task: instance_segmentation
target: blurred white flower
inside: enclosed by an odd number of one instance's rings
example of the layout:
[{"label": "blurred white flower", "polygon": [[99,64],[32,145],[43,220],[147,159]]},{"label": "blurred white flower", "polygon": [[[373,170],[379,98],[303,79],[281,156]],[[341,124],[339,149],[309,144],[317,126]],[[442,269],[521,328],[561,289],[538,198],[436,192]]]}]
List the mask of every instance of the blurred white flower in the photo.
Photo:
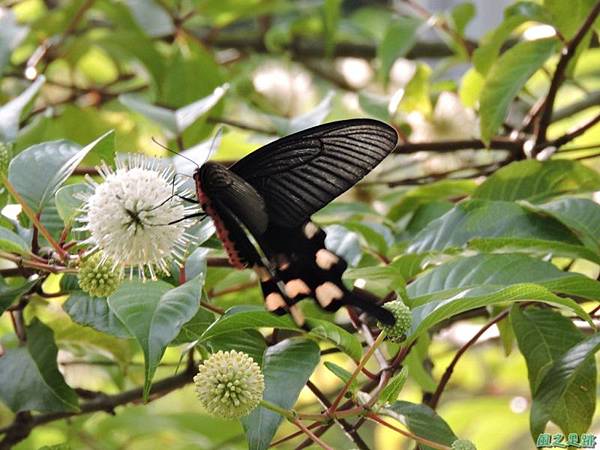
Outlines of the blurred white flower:
[{"label": "blurred white flower", "polygon": [[258,68],[253,75],[253,83],[255,90],[263,96],[270,104],[270,105],[282,115],[289,117],[295,116],[307,111],[317,102],[317,93],[313,85],[310,74],[296,66],[287,66],[275,63],[267,63]]},{"label": "blurred white flower", "polygon": [[113,261],[114,268],[118,267],[121,272],[128,267],[130,279],[137,268],[140,277],[145,278],[145,268],[152,279],[156,278],[156,269],[168,274],[168,264],[173,258],[180,260],[191,237],[184,232],[190,224],[188,220],[170,224],[195,210],[195,206],[184,206],[181,199],[172,196],[173,191],[185,195],[190,193],[179,192],[181,182],[173,182],[174,172],[169,168],[161,168],[158,160],[145,158],[141,155],[132,155],[125,161],[117,161],[116,172],[105,165],[98,168],[104,182],[98,183],[88,177],[92,192],[85,199],[83,214],[79,219],[84,225],[81,229],[89,232],[91,236],[84,243],[92,245],[91,251],[102,250],[102,263],[107,260]]},{"label": "blurred white flower", "polygon": [[442,92],[439,97],[432,115],[429,119],[420,112],[413,112],[407,115],[406,119],[412,130],[410,137],[410,142],[429,142],[445,140],[451,140],[470,139],[479,137],[479,126],[478,119],[472,110],[463,106],[459,98],[456,94],[449,92]]},{"label": "blurred white flower", "polygon": [[335,66],[337,70],[344,78],[349,85],[356,88],[364,88],[374,76],[374,72],[370,64],[365,59],[350,57],[344,57],[342,58],[337,58],[335,62]]}]

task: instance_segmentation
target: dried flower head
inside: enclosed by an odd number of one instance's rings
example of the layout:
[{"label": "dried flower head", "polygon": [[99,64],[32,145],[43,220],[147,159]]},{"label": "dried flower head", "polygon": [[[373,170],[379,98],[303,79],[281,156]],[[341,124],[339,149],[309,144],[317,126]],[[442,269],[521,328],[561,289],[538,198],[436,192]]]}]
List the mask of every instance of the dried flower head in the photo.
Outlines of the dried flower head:
[{"label": "dried flower head", "polygon": [[102,261],[111,260],[114,266],[122,272],[125,268],[129,269],[130,279],[136,269],[141,277],[145,278],[145,268],[152,279],[156,278],[156,269],[165,273],[169,272],[168,262],[173,258],[180,260],[191,237],[184,232],[190,223],[186,221],[171,223],[190,213],[196,207],[184,206],[180,198],[172,195],[174,190],[182,195],[190,195],[185,192],[180,192],[181,182],[174,182],[174,173],[170,167],[161,167],[159,160],[147,158],[141,155],[131,155],[127,160],[117,160],[117,168],[115,172],[104,164],[98,169],[104,181],[99,184],[88,178],[93,193],[86,197],[83,209],[84,214],[79,220],[85,224],[81,229],[90,232],[90,238],[85,242],[92,245],[91,251],[101,250],[103,257]]},{"label": "dried flower head", "polygon": [[226,352],[220,351],[213,354],[199,366],[198,374],[194,378],[198,398],[206,410],[214,416],[229,419],[236,419],[250,413],[261,401],[264,389],[264,378],[259,366],[251,357],[244,353],[232,350]]}]

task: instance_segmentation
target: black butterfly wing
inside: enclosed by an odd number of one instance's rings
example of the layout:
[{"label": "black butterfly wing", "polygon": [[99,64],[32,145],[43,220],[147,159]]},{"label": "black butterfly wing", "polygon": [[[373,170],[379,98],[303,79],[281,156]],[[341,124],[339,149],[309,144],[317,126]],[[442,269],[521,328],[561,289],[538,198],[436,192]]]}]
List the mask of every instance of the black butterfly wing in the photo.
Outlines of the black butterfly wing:
[{"label": "black butterfly wing", "polygon": [[298,132],[273,142],[255,151],[229,168],[249,183],[258,191],[265,201],[270,223],[285,227],[296,227],[306,222],[310,216],[354,185],[383,160],[396,146],[398,139],[396,131],[385,123],[369,119],[353,119],[329,123]]}]

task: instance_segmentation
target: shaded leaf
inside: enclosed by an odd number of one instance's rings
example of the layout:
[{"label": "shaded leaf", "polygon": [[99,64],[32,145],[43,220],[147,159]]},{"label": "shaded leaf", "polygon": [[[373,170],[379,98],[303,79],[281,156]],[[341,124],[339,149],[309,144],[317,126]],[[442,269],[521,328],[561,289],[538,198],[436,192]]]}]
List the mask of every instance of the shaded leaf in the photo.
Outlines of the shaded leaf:
[{"label": "shaded leaf", "polygon": [[[19,129],[20,118],[24,110],[32,101],[41,88],[45,81],[45,77],[41,74],[29,87],[18,96],[7,103],[0,108],[0,142],[12,142],[16,140]],[[1,19],[7,16],[4,12],[0,17],[0,24],[6,21]],[[3,38],[4,31],[0,31],[0,42],[3,42],[1,38]],[[0,58],[2,58],[2,51],[0,48]],[[0,67],[1,72],[2,66]]]},{"label": "shaded leaf", "polygon": [[433,251],[442,251],[464,247],[471,239],[496,238],[526,239],[553,241],[574,245],[581,244],[570,231],[556,220],[539,216],[512,202],[494,201],[486,201],[477,199],[460,203],[447,213],[438,219],[431,222],[413,239],[407,250],[410,253],[421,253]]},{"label": "shaded leaf", "polygon": [[[289,409],[293,407],[301,390],[305,385],[320,359],[320,349],[313,341],[300,338],[287,339],[268,348],[265,353],[263,361],[263,372],[265,380],[265,391],[263,396],[264,400],[271,402],[285,409]],[[247,438],[249,450],[263,450],[268,448],[283,418],[274,412],[258,407],[247,416],[241,419]]]},{"label": "shaded leaf", "polygon": [[577,303],[570,299],[557,296],[541,286],[532,284],[520,283],[499,290],[495,288],[483,286],[463,290],[446,298],[437,298],[412,309],[413,322],[407,342],[411,342],[434,325],[446,319],[462,312],[480,307],[494,305],[500,303],[510,303],[518,301],[539,301],[567,308],[591,324],[591,320],[589,316]]},{"label": "shaded leaf", "polygon": [[[336,376],[345,384],[346,384],[350,381],[352,374],[340,366],[330,361],[325,361],[324,366]],[[348,390],[353,393],[359,390],[358,382],[355,377],[350,384]]]},{"label": "shaded leaf", "polygon": [[19,45],[27,35],[29,28],[18,24],[14,13],[11,9],[5,8],[0,8],[0,75],[2,74],[3,70],[10,60],[10,56],[12,51],[19,46]]},{"label": "shaded leaf", "polygon": [[289,316],[277,316],[264,310],[263,306],[239,306],[231,308],[205,331],[201,336],[200,341],[205,341],[219,335],[245,329],[255,329],[263,327],[297,330],[297,327]]},{"label": "shaded leaf", "polygon": [[[449,446],[458,438],[446,422],[437,413],[427,406],[423,404],[416,404],[404,401],[397,401],[387,407],[380,410],[380,414],[387,415],[396,419],[405,424],[411,432],[418,436],[444,445]],[[424,449],[431,449],[431,447],[420,445]]]},{"label": "shaded leaf", "polygon": [[600,189],[600,174],[577,161],[563,160],[550,160],[542,162],[535,160],[527,160],[514,162],[500,169],[486,179],[473,193],[474,198],[493,200],[527,200],[531,202],[538,202],[567,193],[594,191]]},{"label": "shaded leaf", "polygon": [[69,299],[63,304],[63,308],[73,321],[81,325],[90,327],[98,331],[122,338],[131,338],[132,336],[124,325],[110,308],[105,298],[94,298],[81,291],[76,291],[70,295]]},{"label": "shaded leaf", "polygon": [[[588,430],[595,410],[596,392],[596,366],[593,356],[600,348],[600,333],[595,333],[566,351],[548,370],[533,397],[533,402],[531,412],[531,427],[532,435],[537,435],[542,432],[548,421],[557,419],[557,414],[561,422],[560,426],[565,429],[565,433],[571,432],[582,433]],[[561,403],[569,406],[568,411],[560,408]]]},{"label": "shaded leaf", "polygon": [[13,253],[21,254],[21,255],[29,253],[29,244],[20,236],[11,230],[0,226],[0,249]]},{"label": "shaded leaf", "polygon": [[591,200],[582,198],[563,198],[545,204],[533,206],[534,210],[548,214],[562,223],[574,232],[581,241],[591,250],[600,255],[600,205]]},{"label": "shaded leaf", "polygon": [[27,330],[27,346],[7,350],[0,360],[0,399],[14,412],[33,410],[44,412],[75,411],[79,409],[77,395],[65,382],[58,368],[56,360],[58,349],[54,341],[52,331],[48,327],[35,318]]},{"label": "shaded leaf", "polygon": [[66,227],[72,225],[74,221],[81,213],[80,209],[83,204],[83,200],[79,199],[79,195],[90,192],[89,186],[83,183],[73,184],[63,186],[56,191],[55,196],[55,203],[58,214],[64,222]]},{"label": "shaded leaf", "polygon": [[415,303],[415,298],[420,297],[423,302],[433,294],[458,292],[462,289],[484,285],[488,287],[495,286],[499,289],[511,285],[521,283],[533,283],[538,284],[554,292],[583,298],[594,299],[600,298],[600,283],[581,274],[570,272],[563,272],[551,263],[518,254],[483,254],[470,257],[460,257],[426,272],[407,287],[407,293]]},{"label": "shaded leaf", "polygon": [[2,313],[16,301],[23,294],[30,290],[39,280],[33,280],[27,281],[23,284],[19,286],[13,286],[6,284],[3,278],[0,277],[0,314]]},{"label": "shaded leaf", "polygon": [[263,360],[263,355],[267,346],[264,338],[261,333],[256,330],[248,329],[216,336],[207,341],[206,345],[210,348],[213,353],[221,350],[225,351],[234,350],[246,353],[253,358],[253,360],[262,366]]},{"label": "shaded leaf", "polygon": [[406,381],[408,377],[408,368],[405,366],[391,379],[381,393],[379,397],[379,401],[383,403],[395,402],[403,388]]},{"label": "shaded leaf", "polygon": [[398,58],[403,57],[412,49],[417,40],[417,32],[422,22],[415,18],[403,16],[397,18],[389,23],[382,40],[377,49],[377,55],[381,62],[380,73],[387,82],[391,67]]},{"label": "shaded leaf", "polygon": [[162,281],[142,282],[124,282],[114,294],[109,297],[108,302],[110,308],[129,331],[136,339],[144,351],[145,367],[144,398],[147,398],[154,373],[167,346],[177,335],[182,326],[195,315],[199,307],[199,299],[203,281],[195,278],[178,287],[174,288]]},{"label": "shaded leaf", "polygon": [[333,323],[324,320],[314,319],[308,319],[307,322],[310,328],[310,334],[323,339],[329,340],[338,348],[356,361],[360,361],[362,354],[362,347],[360,342],[356,336],[350,333]]}]

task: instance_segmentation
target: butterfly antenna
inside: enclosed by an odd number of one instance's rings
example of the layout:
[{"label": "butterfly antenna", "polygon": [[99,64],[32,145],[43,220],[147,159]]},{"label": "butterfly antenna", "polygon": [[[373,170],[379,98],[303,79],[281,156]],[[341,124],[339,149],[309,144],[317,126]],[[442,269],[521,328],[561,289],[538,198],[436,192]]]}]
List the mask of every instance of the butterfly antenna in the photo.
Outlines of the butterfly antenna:
[{"label": "butterfly antenna", "polygon": [[223,131],[223,127],[221,125],[217,130],[211,142],[211,145],[209,151],[209,155],[212,155],[216,142],[220,141]]},{"label": "butterfly antenna", "polygon": [[158,145],[162,148],[172,153],[189,161],[199,168],[200,167],[196,162],[182,154],[181,153],[171,149],[166,146],[153,137],[151,138],[154,143]]}]

